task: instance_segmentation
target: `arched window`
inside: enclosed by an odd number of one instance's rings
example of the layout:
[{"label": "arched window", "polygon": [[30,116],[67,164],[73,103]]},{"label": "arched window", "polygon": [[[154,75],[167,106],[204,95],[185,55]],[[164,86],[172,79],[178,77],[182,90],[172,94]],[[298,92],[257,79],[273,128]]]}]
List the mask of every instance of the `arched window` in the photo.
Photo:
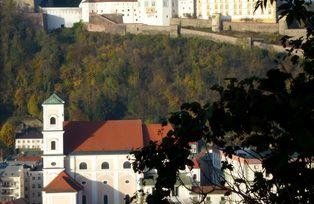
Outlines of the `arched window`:
[{"label": "arched window", "polygon": [[103,162],[101,166],[101,169],[109,169],[109,163],[107,162]]},{"label": "arched window", "polygon": [[55,150],[56,148],[56,143],[57,142],[53,141],[51,143],[51,150]]},{"label": "arched window", "polygon": [[82,204],[86,204],[86,196],[84,194],[82,197]]},{"label": "arched window", "polygon": [[51,125],[55,125],[56,123],[56,118],[55,117],[51,117],[50,119],[50,123]]},{"label": "arched window", "polygon": [[79,165],[79,169],[87,169],[87,164],[85,162],[81,162]]},{"label": "arched window", "polygon": [[107,204],[108,204],[108,196],[106,195],[104,195],[104,202],[102,203]]},{"label": "arched window", "polygon": [[127,161],[125,163],[124,161],[123,168],[126,169],[130,169],[131,167],[131,163]]}]

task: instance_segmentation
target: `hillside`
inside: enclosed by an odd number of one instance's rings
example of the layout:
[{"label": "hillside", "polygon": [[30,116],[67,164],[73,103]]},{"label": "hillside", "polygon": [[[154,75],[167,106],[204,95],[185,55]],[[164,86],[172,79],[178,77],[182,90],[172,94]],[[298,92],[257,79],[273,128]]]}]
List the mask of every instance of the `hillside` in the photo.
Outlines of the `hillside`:
[{"label": "hillside", "polygon": [[49,33],[32,28],[31,24],[12,8],[2,8],[0,12],[0,37],[1,41],[0,48],[0,109],[1,115],[0,119],[2,123],[12,116],[32,116],[40,119],[41,102],[53,92],[57,92],[68,103],[66,113],[66,120],[96,120],[134,118],[140,118],[147,122],[157,122],[171,111],[177,110],[181,103],[188,101],[196,101],[205,102],[215,99],[216,95],[209,88],[215,84],[224,84],[224,78],[236,77],[243,78],[254,75],[262,75],[270,68],[276,66],[274,62],[275,56],[271,53],[256,49],[247,50],[243,48],[196,38],[171,38],[167,36],[130,35],[124,36],[117,36],[100,33],[89,33],[83,29],[83,25],[77,24],[74,28],[60,30]]}]

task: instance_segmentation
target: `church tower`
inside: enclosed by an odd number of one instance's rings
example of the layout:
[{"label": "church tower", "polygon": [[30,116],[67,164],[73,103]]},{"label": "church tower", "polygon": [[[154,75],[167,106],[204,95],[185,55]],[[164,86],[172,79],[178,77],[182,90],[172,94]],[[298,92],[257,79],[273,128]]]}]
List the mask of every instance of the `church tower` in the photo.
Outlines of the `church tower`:
[{"label": "church tower", "polygon": [[63,128],[64,116],[64,101],[59,97],[55,94],[53,94],[42,104],[43,110],[43,132],[42,130],[43,138],[43,187],[47,186],[60,172],[64,171],[64,147],[63,138],[64,132]]}]

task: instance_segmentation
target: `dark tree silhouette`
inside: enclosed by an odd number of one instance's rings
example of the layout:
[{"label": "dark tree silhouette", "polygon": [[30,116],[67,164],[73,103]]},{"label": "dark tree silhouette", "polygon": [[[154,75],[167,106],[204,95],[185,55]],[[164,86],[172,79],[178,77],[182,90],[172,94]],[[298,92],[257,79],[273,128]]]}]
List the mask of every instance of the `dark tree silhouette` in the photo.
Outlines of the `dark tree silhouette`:
[{"label": "dark tree silhouette", "polygon": [[[218,101],[202,106],[198,102],[182,104],[180,111],[171,114],[168,121],[174,128],[168,133],[161,143],[152,143],[142,149],[133,151],[135,158],[133,165],[134,170],[141,173],[156,168],[158,176],[153,193],[147,196],[148,203],[169,203],[167,199],[175,182],[180,170],[184,170],[186,166],[193,167],[193,163],[189,158],[190,149],[189,142],[203,140],[223,150],[226,156],[230,156],[240,149],[249,148],[262,163],[263,170],[273,176],[266,179],[261,172],[255,172],[255,178],[252,183],[242,179],[235,180],[233,186],[229,186],[232,192],[237,193],[243,198],[243,202],[250,203],[314,203],[314,170],[313,166],[314,152],[314,48],[313,33],[314,17],[313,12],[309,10],[309,5],[306,1],[290,0],[279,2],[278,10],[280,17],[286,16],[288,23],[295,20],[307,28],[307,36],[291,40],[288,35],[282,38],[283,46],[287,47],[288,54],[284,60],[291,59],[292,63],[300,65],[302,69],[296,74],[289,73],[284,66],[269,70],[265,78],[253,77],[244,80],[228,79],[227,87],[217,86],[212,88],[219,93],[220,97]],[[222,165],[222,170],[232,170],[232,165],[225,161]],[[248,187],[244,192],[233,187],[244,183]],[[267,0],[262,0],[257,3],[257,7],[266,5]],[[294,52],[302,52],[302,57],[300,58]]]}]

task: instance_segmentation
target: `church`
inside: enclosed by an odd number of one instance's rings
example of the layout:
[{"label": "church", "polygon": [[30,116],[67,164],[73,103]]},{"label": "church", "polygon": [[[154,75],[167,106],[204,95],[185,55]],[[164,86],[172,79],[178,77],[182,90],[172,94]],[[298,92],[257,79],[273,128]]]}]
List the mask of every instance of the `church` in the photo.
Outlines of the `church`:
[{"label": "church", "polygon": [[158,141],[169,131],[170,127],[163,127],[159,124],[154,124],[146,125],[140,120],[111,120],[99,122],[64,121],[64,101],[57,94],[53,94],[42,104],[43,110],[43,185],[42,198],[43,204],[54,204],[58,203],[77,204],[101,203],[105,204],[112,203],[126,203],[128,198],[133,196],[136,191],[140,189],[140,180],[143,176],[134,172],[128,159],[130,149],[142,148],[149,140]]}]

